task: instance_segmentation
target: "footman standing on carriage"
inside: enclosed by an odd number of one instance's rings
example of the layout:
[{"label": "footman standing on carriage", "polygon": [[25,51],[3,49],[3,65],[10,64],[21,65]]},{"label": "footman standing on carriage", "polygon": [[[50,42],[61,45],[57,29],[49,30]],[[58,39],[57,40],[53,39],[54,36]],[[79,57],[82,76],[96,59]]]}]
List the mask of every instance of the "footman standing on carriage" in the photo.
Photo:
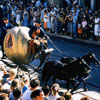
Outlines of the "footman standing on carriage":
[{"label": "footman standing on carriage", "polygon": [[37,54],[43,50],[47,48],[47,40],[45,39],[49,39],[49,35],[48,37],[44,30],[39,26],[41,26],[40,21],[41,20],[36,20],[35,23],[35,25],[30,26],[30,29],[29,34],[32,39],[31,38],[30,42],[29,55],[31,55],[31,51],[33,55]]},{"label": "footman standing on carriage", "polygon": [[6,35],[6,34],[9,30],[9,29],[13,28],[13,26],[9,21],[7,18],[3,18],[2,21],[0,28],[1,26],[1,40],[2,38],[1,42],[2,40],[1,47],[2,45],[1,51],[2,49],[3,57],[1,58],[4,58],[5,57],[3,44],[4,44],[4,39]]}]

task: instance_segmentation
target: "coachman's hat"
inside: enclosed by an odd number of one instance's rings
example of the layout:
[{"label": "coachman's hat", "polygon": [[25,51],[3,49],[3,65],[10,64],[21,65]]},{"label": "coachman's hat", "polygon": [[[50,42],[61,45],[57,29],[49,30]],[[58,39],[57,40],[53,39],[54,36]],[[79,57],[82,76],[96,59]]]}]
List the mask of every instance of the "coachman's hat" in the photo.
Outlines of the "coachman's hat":
[{"label": "coachman's hat", "polygon": [[8,20],[8,18],[4,18],[1,20],[5,21],[3,20]]}]

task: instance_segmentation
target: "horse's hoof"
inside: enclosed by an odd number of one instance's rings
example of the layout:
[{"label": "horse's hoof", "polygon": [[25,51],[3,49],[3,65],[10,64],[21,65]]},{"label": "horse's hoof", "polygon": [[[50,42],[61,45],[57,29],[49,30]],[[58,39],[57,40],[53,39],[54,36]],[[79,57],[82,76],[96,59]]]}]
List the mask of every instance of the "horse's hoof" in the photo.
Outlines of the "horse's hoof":
[{"label": "horse's hoof", "polygon": [[88,91],[88,88],[85,88],[84,91]]}]

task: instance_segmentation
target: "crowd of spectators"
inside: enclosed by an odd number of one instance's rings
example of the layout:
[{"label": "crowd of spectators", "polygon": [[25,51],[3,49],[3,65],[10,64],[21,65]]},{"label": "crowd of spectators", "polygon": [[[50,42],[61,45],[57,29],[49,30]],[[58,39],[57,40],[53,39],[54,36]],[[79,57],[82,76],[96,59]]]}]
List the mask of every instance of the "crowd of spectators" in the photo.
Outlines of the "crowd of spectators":
[{"label": "crowd of spectators", "polygon": [[45,30],[48,33],[52,34],[65,35],[73,37],[73,38],[88,39],[88,40],[91,39],[98,41],[99,41],[100,31],[100,9],[94,11],[85,6],[83,7],[79,6],[77,0],[72,0],[74,2],[67,2],[71,0],[66,0],[64,6],[55,5],[52,1],[53,0],[30,0],[30,2],[23,0],[6,0],[8,1],[2,0],[4,1],[0,1],[0,20],[5,17],[7,17],[11,23],[15,26],[22,25],[22,26],[26,26],[33,25],[35,20],[39,19],[41,21],[41,25]]},{"label": "crowd of spectators", "polygon": [[[41,25],[45,30],[47,33],[54,34],[69,36],[74,37],[72,38],[90,39],[90,38],[94,39],[98,41],[99,40],[100,32],[100,10],[96,11],[93,11],[87,7],[81,7],[78,5],[76,0],[73,0],[73,2],[68,4],[66,0],[66,6],[62,7],[58,6],[60,5],[56,5],[51,1],[53,0],[44,0],[44,2],[41,0],[32,0],[29,2],[25,2],[28,0],[1,0],[0,3],[0,25],[2,25],[2,20],[3,18],[7,18],[14,26],[27,26],[34,25],[34,23],[36,20],[40,20],[41,21]],[[47,87],[49,86],[44,87],[40,86],[40,81],[37,79],[31,79],[30,81],[28,76],[23,76],[20,80],[16,78],[16,73],[12,70],[9,71],[9,74],[3,66],[0,66],[4,73],[4,75],[1,79],[0,77],[0,100],[46,100],[72,100],[72,95],[70,92],[66,92],[61,95],[59,95],[59,91],[60,87],[59,84],[53,84],[51,88]],[[89,98],[87,97],[85,97],[80,100],[89,100]]]}]

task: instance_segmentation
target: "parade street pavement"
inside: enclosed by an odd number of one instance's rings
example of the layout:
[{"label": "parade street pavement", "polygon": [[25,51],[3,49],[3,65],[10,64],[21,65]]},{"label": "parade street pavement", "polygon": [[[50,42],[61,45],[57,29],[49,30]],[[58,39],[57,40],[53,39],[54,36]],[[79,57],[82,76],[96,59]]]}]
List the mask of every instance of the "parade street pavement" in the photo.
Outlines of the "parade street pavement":
[{"label": "parade street pavement", "polygon": [[[81,84],[79,88],[80,89],[77,89],[74,93],[72,97],[73,99],[71,100],[80,100],[81,97],[87,96],[91,99],[89,100],[100,100],[100,88],[97,88],[93,86],[89,85],[87,85],[87,86],[89,90],[90,91],[84,92],[82,88],[81,88],[83,84]],[[58,82],[61,86],[62,87],[64,88],[60,88],[60,93],[67,91],[63,86],[64,84],[65,86],[65,81],[61,81],[57,80]],[[39,74],[35,73],[34,76],[38,76],[36,77],[40,76],[40,80],[42,83],[41,78],[41,74]],[[3,73],[1,69],[0,72],[0,78],[3,74]],[[0,65],[2,65],[6,66],[3,62],[2,64],[2,61],[0,61]],[[2,57],[2,53],[0,50],[0,59]],[[7,60],[9,61],[8,58]],[[9,71],[9,69],[7,66],[8,69]],[[51,81],[50,83],[52,83]],[[43,83],[42,84],[43,86]]]}]

